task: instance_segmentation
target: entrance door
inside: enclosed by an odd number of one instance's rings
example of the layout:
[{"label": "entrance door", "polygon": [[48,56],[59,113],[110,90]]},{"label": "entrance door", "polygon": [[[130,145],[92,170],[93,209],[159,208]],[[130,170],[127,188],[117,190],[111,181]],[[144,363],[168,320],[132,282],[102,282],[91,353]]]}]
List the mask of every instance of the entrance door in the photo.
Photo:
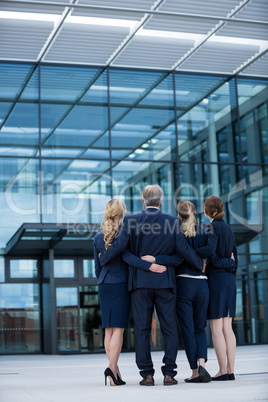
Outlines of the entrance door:
[{"label": "entrance door", "polygon": [[98,286],[79,286],[80,300],[80,328],[81,350],[82,352],[97,351],[104,351],[103,332],[101,322],[101,318],[99,301],[98,296]]},{"label": "entrance door", "polygon": [[61,352],[79,351],[79,336],[78,313],[79,309],[78,302],[78,291],[77,287],[56,287],[56,300],[57,322],[57,329],[58,351]]}]

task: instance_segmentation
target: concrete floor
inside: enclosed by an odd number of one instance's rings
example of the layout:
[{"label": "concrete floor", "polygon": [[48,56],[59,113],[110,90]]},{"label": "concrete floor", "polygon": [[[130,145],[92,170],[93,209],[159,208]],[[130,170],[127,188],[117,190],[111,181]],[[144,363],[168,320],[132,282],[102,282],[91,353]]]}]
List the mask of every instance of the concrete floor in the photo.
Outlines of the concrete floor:
[{"label": "concrete floor", "polygon": [[[183,380],[191,374],[184,351],[179,351],[177,362],[178,366],[178,374],[176,378],[179,382],[177,386],[164,387],[162,383],[163,379],[160,368],[163,352],[152,352],[156,370],[155,377],[156,386],[152,387],[143,387],[139,386],[140,377],[135,362],[135,357],[133,353],[122,354],[120,358],[120,366],[122,375],[127,384],[119,387],[105,387],[103,372],[107,365],[106,356],[102,354],[92,355],[68,355],[52,356],[48,355],[20,356],[0,356],[0,402],[42,402],[46,401],[69,402],[97,401],[138,402],[174,402],[209,401],[213,402],[226,401],[268,401],[268,345],[261,346],[243,346],[237,348],[236,367],[236,381],[215,382],[204,384],[187,384]],[[217,363],[214,350],[210,348],[207,369],[213,376],[217,371]]]}]

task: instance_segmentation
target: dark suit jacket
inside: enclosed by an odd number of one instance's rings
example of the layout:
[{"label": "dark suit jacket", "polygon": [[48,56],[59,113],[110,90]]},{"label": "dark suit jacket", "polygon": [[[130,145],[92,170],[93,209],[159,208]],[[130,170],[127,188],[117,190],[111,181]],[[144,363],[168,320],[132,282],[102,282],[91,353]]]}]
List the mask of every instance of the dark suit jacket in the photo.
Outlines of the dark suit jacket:
[{"label": "dark suit jacket", "polygon": [[95,236],[93,245],[94,249],[95,273],[98,280],[98,284],[103,283],[107,283],[111,284],[124,282],[128,282],[128,267],[127,263],[123,261],[122,255],[118,255],[113,259],[106,264],[101,266],[98,255],[104,252],[105,248],[104,236],[102,232],[98,232]]},{"label": "dark suit jacket", "polygon": [[[207,245],[202,248],[203,253],[207,254],[208,258],[208,263],[206,271],[208,275],[209,274],[215,272],[225,272],[226,270],[230,272],[236,272],[238,264],[237,253],[237,249],[233,232],[230,226],[222,219],[218,220],[213,220],[210,225],[212,229],[208,237]],[[228,266],[224,267],[218,267],[215,263],[215,259],[209,257],[215,254],[220,258],[230,258],[231,254],[234,253],[236,267],[230,267]],[[199,255],[201,249],[196,249],[196,251]]]},{"label": "dark suit jacket", "polygon": [[[208,252],[212,252],[212,248],[207,248],[208,240],[208,233],[211,233],[211,228],[205,228],[201,226],[197,225],[195,226],[196,232],[196,236],[191,237],[185,239],[193,249],[198,251],[201,258],[205,258],[208,257]],[[195,268],[188,264],[188,262],[175,255],[173,256],[166,256],[160,255],[155,257],[156,259],[156,263],[163,265],[167,264],[173,265],[177,265],[176,272],[177,275],[182,274],[186,274],[194,276],[201,275],[207,275],[201,273],[200,270],[196,270]],[[210,261],[213,262],[213,265],[218,268],[235,268],[236,264],[234,260],[230,258],[220,258],[215,254],[212,256],[210,256]]]},{"label": "dark suit jacket", "polygon": [[[186,241],[181,228],[181,224],[179,219],[163,213],[158,209],[148,207],[146,210],[136,214],[126,216],[123,223],[121,233],[109,248],[101,254],[100,260],[101,264],[105,264],[120,253],[123,253],[128,247],[135,256],[140,257],[147,254],[153,255],[164,254],[168,255],[175,254],[179,255],[195,268],[202,271],[203,263],[200,257],[198,257]],[[175,274],[174,267],[169,267],[167,271],[160,274],[149,271],[151,264],[141,260],[142,262],[140,266],[129,266],[129,290],[140,288],[152,288],[156,289],[167,288],[175,288]]]}]

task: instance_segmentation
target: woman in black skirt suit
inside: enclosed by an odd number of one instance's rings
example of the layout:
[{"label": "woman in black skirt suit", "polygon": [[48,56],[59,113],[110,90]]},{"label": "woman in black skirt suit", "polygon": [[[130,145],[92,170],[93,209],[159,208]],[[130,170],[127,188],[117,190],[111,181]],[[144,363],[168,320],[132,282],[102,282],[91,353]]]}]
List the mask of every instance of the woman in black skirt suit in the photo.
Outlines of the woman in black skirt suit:
[{"label": "woman in black skirt suit", "polygon": [[130,295],[127,288],[128,274],[128,266],[119,255],[104,266],[101,266],[99,260],[99,254],[110,246],[118,232],[126,207],[124,203],[116,199],[112,199],[106,204],[105,211],[105,215],[102,222],[102,232],[97,233],[94,240],[94,249],[95,271],[98,282],[99,294],[102,322],[102,327],[105,328],[105,337],[104,341],[106,354],[109,360],[109,367],[104,371],[106,385],[106,378],[109,377],[111,385],[124,385],[125,383],[121,378],[120,372],[118,366],[119,356],[122,348],[124,328],[128,328],[130,312]]},{"label": "woman in black skirt suit", "polygon": [[208,319],[210,319],[210,324],[212,332],[212,338],[219,365],[219,372],[211,380],[218,381],[235,380],[234,369],[236,345],[236,340],[235,335],[232,329],[232,318],[235,317],[236,303],[236,283],[237,253],[235,242],[234,235],[229,225],[224,222],[223,202],[219,197],[211,196],[206,199],[204,206],[204,213],[210,219],[213,232],[209,237],[210,248],[216,253],[218,257],[224,258],[231,257],[233,252],[236,264],[236,268],[217,268],[210,259],[206,269],[210,294],[208,313]]}]

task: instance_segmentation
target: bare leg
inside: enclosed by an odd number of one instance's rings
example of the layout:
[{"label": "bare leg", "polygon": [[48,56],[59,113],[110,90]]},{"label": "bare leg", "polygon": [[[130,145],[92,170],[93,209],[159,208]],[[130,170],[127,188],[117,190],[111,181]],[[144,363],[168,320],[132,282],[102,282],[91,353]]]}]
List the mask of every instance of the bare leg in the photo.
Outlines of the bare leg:
[{"label": "bare leg", "polygon": [[118,368],[118,363],[119,357],[122,347],[123,339],[123,335],[124,329],[122,328],[113,328],[112,327],[113,331],[109,346],[109,367],[113,372],[116,375]]},{"label": "bare leg", "polygon": [[199,366],[201,366],[205,368],[205,359],[203,358],[201,358],[197,361],[199,362]]},{"label": "bare leg", "polygon": [[223,318],[223,332],[225,339],[226,346],[227,352],[227,371],[229,374],[234,372],[235,355],[236,351],[236,340],[235,335],[232,328],[232,318],[228,316]]},{"label": "bare leg", "polygon": [[114,328],[105,328],[105,332],[104,343],[106,354],[108,358],[109,361],[110,359],[110,342],[112,337],[113,329]]},{"label": "bare leg", "polygon": [[223,319],[221,318],[219,319],[214,319],[210,320],[210,324],[212,332],[212,337],[214,348],[216,353],[219,366],[219,372],[214,376],[216,377],[227,373],[227,369],[226,358],[227,350],[225,338],[223,332]]}]

